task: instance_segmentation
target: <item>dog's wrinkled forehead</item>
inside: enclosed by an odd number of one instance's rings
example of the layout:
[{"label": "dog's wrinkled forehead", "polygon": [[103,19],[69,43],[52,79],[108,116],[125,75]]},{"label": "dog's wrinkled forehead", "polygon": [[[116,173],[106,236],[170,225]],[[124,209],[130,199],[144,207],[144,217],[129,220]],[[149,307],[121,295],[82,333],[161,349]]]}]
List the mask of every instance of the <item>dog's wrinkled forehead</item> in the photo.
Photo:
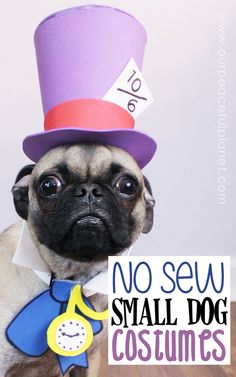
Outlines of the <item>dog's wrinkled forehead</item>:
[{"label": "dog's wrinkled forehead", "polygon": [[127,172],[132,172],[138,179],[142,180],[142,174],[136,162],[128,153],[121,149],[116,147],[92,144],[75,144],[77,145],[61,146],[53,149],[43,156],[36,165],[33,172],[33,176],[37,178],[43,173],[52,169],[61,164],[66,164],[67,168],[73,173],[78,174],[79,172],[81,178],[84,179],[89,176],[101,176],[113,166],[123,169]]}]

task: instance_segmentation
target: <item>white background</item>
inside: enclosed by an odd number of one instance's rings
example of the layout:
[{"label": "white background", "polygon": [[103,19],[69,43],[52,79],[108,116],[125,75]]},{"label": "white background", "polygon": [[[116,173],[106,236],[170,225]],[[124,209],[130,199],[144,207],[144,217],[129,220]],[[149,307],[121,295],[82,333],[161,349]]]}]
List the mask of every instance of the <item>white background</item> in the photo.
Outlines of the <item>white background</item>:
[{"label": "white background", "polygon": [[[155,100],[154,104],[140,116],[137,122],[137,128],[153,135],[159,144],[158,153],[144,172],[151,182],[157,203],[154,229],[150,235],[142,237],[134,249],[139,254],[170,255],[215,255],[220,254],[236,256],[236,140],[235,117],[235,47],[236,43],[235,26],[236,1],[186,0],[153,0],[99,1],[93,0],[93,4],[106,4],[122,8],[133,14],[144,24],[148,34],[148,44],[146,49],[143,72]],[[38,1],[22,0],[2,2],[0,16],[0,44],[1,48],[0,73],[0,97],[1,127],[0,146],[1,190],[0,203],[1,209],[0,228],[2,229],[17,220],[11,197],[10,190],[18,170],[29,161],[24,155],[21,149],[22,140],[28,134],[40,131],[44,128],[33,41],[33,33],[38,23],[50,13],[73,6],[91,3],[91,1],[53,0],[42,0]],[[225,26],[226,76],[227,80],[226,93],[227,128],[225,186],[226,203],[219,206],[217,198],[217,87],[217,52],[219,48],[219,16],[224,12]]]}]

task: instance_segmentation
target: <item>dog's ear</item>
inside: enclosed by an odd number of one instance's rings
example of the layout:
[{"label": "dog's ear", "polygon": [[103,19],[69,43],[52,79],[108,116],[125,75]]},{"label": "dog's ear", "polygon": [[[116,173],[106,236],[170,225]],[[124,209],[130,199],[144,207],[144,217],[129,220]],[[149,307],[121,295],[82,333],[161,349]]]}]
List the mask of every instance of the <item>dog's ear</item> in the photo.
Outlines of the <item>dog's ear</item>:
[{"label": "dog's ear", "polygon": [[27,220],[28,214],[28,206],[29,202],[28,195],[30,176],[32,172],[35,165],[31,164],[33,165],[28,165],[22,168],[18,174],[16,178],[14,186],[12,187],[12,191],[14,203],[15,208],[18,215],[25,220]]},{"label": "dog's ear", "polygon": [[142,233],[147,233],[151,231],[153,225],[153,221],[154,213],[153,209],[155,205],[155,201],[152,195],[152,190],[149,182],[145,176],[144,177],[145,190],[144,193],[144,198],[146,206],[146,217],[144,223],[143,230],[142,228]]}]

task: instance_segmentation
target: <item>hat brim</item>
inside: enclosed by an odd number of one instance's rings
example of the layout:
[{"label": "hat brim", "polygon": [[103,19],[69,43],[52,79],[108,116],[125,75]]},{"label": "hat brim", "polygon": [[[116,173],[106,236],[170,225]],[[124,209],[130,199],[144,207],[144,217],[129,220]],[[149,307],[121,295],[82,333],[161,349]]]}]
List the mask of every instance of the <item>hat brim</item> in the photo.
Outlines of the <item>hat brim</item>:
[{"label": "hat brim", "polygon": [[103,131],[86,130],[72,127],[70,128],[62,128],[54,130],[42,132],[27,136],[23,142],[23,148],[24,152],[32,161],[36,162],[46,153],[51,149],[61,145],[80,143],[92,143],[115,146],[121,148],[130,154],[135,160],[141,169],[147,165],[155,154],[157,148],[157,144],[152,138],[145,134],[135,130],[123,129]]}]

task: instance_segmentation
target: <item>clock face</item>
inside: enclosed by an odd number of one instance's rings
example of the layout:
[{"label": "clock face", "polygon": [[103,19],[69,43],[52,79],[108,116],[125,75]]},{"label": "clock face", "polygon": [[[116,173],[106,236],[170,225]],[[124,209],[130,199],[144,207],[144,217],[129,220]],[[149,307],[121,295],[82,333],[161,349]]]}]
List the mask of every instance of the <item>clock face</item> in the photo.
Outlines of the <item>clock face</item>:
[{"label": "clock face", "polygon": [[93,340],[93,330],[90,322],[84,317],[70,310],[69,310],[54,319],[49,326],[47,330],[47,340],[49,348],[58,355],[65,356],[75,356],[79,355],[83,353],[88,349],[91,344]]},{"label": "clock face", "polygon": [[56,331],[56,343],[59,348],[65,352],[72,352],[77,351],[79,352],[80,350],[84,345],[87,339],[87,330],[84,323],[78,319],[73,318],[75,319],[69,319],[62,322],[61,322]]}]

